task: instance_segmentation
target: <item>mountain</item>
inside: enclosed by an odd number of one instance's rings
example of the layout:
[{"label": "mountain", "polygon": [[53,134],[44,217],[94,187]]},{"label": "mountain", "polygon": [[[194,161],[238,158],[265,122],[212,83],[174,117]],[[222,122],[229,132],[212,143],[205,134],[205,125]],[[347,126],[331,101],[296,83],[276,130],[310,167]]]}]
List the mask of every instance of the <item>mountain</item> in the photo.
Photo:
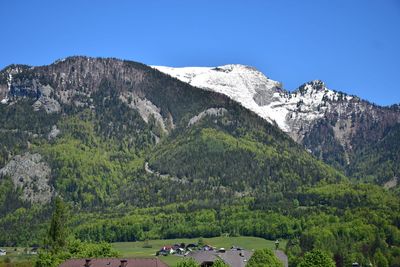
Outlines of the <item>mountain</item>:
[{"label": "mountain", "polygon": [[[400,209],[398,191],[371,184],[363,184],[358,181],[373,181],[376,176],[393,177],[398,166],[399,128],[395,121],[398,108],[382,108],[323,88],[321,82],[313,82],[293,93],[285,92],[278,83],[270,80],[253,68],[235,65],[201,70],[207,74],[199,80],[218,82],[219,91],[200,89],[144,64],[109,58],[70,57],[45,66],[12,65],[0,71],[0,140],[0,246],[21,246],[42,245],[48,231],[55,198],[62,200],[69,211],[66,217],[69,233],[82,240],[116,242],[156,239],[245,235],[288,240],[286,249],[291,267],[295,266],[305,252],[318,248],[333,255],[338,266],[348,266],[356,261],[364,265],[384,259],[394,266],[399,263]],[[339,108],[351,111],[353,106],[360,108],[354,120],[357,138],[350,139],[356,149],[348,150],[341,146],[336,134],[346,131],[335,131],[333,120],[343,121]],[[323,152],[321,158],[333,165],[341,155],[347,155],[352,164],[336,169],[314,156],[304,146]],[[245,87],[248,107],[224,93],[227,89],[238,97]],[[383,180],[385,187],[394,187],[395,180]],[[299,120],[282,119],[281,114],[291,114]],[[340,168],[352,173],[356,179],[350,180]],[[260,117],[272,110],[275,117]],[[207,78],[208,72],[218,74],[212,79]],[[186,79],[196,80],[194,74]],[[387,118],[385,123],[378,119]]]},{"label": "mountain", "polygon": [[[316,160],[277,128],[261,119],[223,95],[198,89],[168,76],[150,67],[137,63],[112,59],[97,59],[82,57],[73,57],[42,67],[11,66],[3,71],[3,87],[7,89],[2,111],[2,131],[5,135],[19,133],[19,140],[10,140],[10,146],[3,148],[1,161],[5,166],[0,172],[11,177],[15,185],[20,184],[25,188],[24,199],[28,198],[28,189],[35,180],[28,178],[21,182],[17,174],[28,176],[33,173],[19,167],[36,168],[44,161],[48,163],[44,168],[47,178],[57,192],[92,195],[96,204],[103,199],[95,193],[79,187],[81,173],[77,173],[77,166],[65,160],[81,151],[71,150],[72,155],[65,155],[65,142],[79,142],[95,155],[108,147],[117,150],[113,154],[101,159],[106,161],[121,160],[142,162],[139,168],[141,172],[157,172],[169,177],[171,181],[185,186],[186,182],[205,181],[213,177],[217,186],[222,186],[236,194],[250,194],[259,189],[258,185],[265,183],[270,184],[266,192],[287,189],[294,190],[303,184],[310,184],[323,180],[338,181],[344,176]],[[42,193],[49,194],[54,189],[41,187]],[[103,177],[100,171],[90,170],[86,174],[92,177],[94,172]],[[74,181],[60,181],[64,175]],[[39,181],[46,180],[38,174],[35,174]],[[85,167],[98,164],[91,161]],[[113,168],[104,167],[109,173]],[[278,167],[285,164],[284,171]],[[115,177],[115,184],[120,177]]]},{"label": "mountain", "polygon": [[[182,81],[205,90],[221,93],[236,101],[269,122],[275,124],[297,142],[309,150],[317,157],[334,166],[359,179],[367,179],[381,184],[391,181],[395,181],[400,175],[400,170],[396,161],[399,153],[379,153],[376,148],[387,136],[397,130],[400,122],[400,110],[398,106],[382,107],[372,104],[357,97],[328,89],[322,81],[317,80],[306,83],[293,92],[284,90],[281,83],[270,79],[254,68],[241,65],[226,65],[212,68],[206,67],[192,67],[176,68],[157,66],[153,67]],[[376,171],[383,161],[387,167],[388,171],[382,172]],[[363,170],[360,158],[365,162],[371,163],[370,168]],[[376,157],[377,151],[379,155],[379,161],[370,159]]]},{"label": "mountain", "polygon": [[[39,227],[48,214],[45,208],[57,194],[79,210],[87,212],[107,209],[115,206],[150,207],[193,201],[206,202],[206,206],[227,203],[234,203],[244,197],[270,199],[286,202],[284,194],[294,193],[304,187],[321,183],[334,183],[348,180],[343,174],[315,158],[275,126],[267,122],[222,94],[198,89],[143,64],[123,60],[81,57],[71,57],[47,66],[34,67],[15,65],[5,68],[0,74],[0,89],[4,100],[0,108],[0,135],[2,142],[0,149],[0,212],[5,215],[0,221],[0,225],[9,227],[11,218],[20,216],[20,207],[28,210],[24,216],[37,217]],[[15,234],[21,228],[13,228]],[[14,234],[6,238],[15,238]],[[12,242],[8,239],[0,242]]]}]

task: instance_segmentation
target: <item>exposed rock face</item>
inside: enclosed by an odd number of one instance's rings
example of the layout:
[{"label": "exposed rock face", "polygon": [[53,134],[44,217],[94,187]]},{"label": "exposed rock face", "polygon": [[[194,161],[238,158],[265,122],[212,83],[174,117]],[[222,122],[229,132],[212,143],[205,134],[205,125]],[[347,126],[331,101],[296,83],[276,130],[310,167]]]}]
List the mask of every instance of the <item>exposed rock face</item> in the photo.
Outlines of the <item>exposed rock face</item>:
[{"label": "exposed rock face", "polygon": [[0,74],[0,90],[1,104],[6,104],[10,101],[9,97],[11,96],[11,88],[12,84],[13,76],[21,72],[27,68],[27,66],[19,65],[11,65],[3,70]]},{"label": "exposed rock face", "polygon": [[193,117],[189,120],[188,127],[189,127],[195,124],[202,119],[207,116],[222,116],[228,112],[225,108],[210,108],[206,110]]},{"label": "exposed rock face", "polygon": [[[98,89],[103,80],[108,78],[117,80],[121,88],[126,87],[125,81],[131,84],[138,83],[142,80],[140,71],[130,68],[131,72],[118,71],[123,69],[124,62],[112,59],[106,60],[101,60],[83,57],[75,57],[60,61],[52,65],[48,66],[31,68],[27,67],[14,66],[3,71],[3,81],[0,79],[0,95],[5,95],[6,101],[16,100],[21,97],[26,97],[37,100],[33,106],[37,109],[43,108],[48,113],[60,111],[60,102],[69,104],[84,105],[88,103],[92,92]],[[7,78],[11,72],[12,79]]]},{"label": "exposed rock face", "polygon": [[11,66],[3,72],[2,76],[6,76],[7,86],[3,83],[2,85],[0,82],[0,94],[3,98],[1,101],[2,104],[7,104],[20,98],[28,97],[29,98],[37,100],[33,105],[35,111],[43,109],[47,113],[59,112],[61,109],[59,102],[52,97],[54,91],[52,87],[48,85],[42,85],[38,78],[27,79],[23,79],[19,78],[20,74],[27,70],[27,67]]},{"label": "exposed rock face", "polygon": [[0,84],[0,94],[1,104],[7,104],[8,100],[6,97],[7,97],[8,87],[6,84]]},{"label": "exposed rock face", "polygon": [[44,85],[46,86],[39,87],[38,90],[39,97],[37,101],[33,104],[34,110],[37,111],[41,109],[45,110],[46,113],[49,113],[60,112],[61,108],[60,104],[56,100],[51,98],[51,94],[52,94],[54,90],[48,85]]},{"label": "exposed rock face", "polygon": [[142,82],[144,78],[144,71],[137,68],[127,68],[128,63],[124,61],[112,59],[100,59],[84,57],[73,57],[58,61],[56,63],[48,66],[34,68],[34,74],[39,77],[46,77],[42,80],[56,89],[54,92],[55,98],[60,100],[60,102],[66,104],[77,103],[89,104],[93,92],[105,86],[104,81],[114,81],[113,87],[122,89],[128,87],[130,88]]},{"label": "exposed rock face", "polygon": [[398,179],[398,177],[394,177],[393,179],[389,181],[384,184],[384,188],[389,189],[396,187],[398,184],[399,177]]},{"label": "exposed rock face", "polygon": [[22,200],[33,203],[42,203],[42,204],[50,202],[52,197],[54,194],[54,189],[49,183],[51,172],[50,167],[44,162],[43,162],[40,154],[35,154],[25,153],[27,154],[15,156],[4,168],[0,169],[0,177],[7,176],[11,177],[15,188],[22,188]]},{"label": "exposed rock face", "polygon": [[47,137],[49,141],[50,140],[55,139],[61,132],[57,127],[56,125],[53,125],[52,128]]},{"label": "exposed rock face", "polygon": [[120,95],[120,99],[124,102],[128,104],[131,108],[136,109],[139,113],[144,121],[147,123],[149,123],[150,118],[154,118],[156,122],[161,128],[163,132],[167,133],[168,131],[167,127],[166,126],[166,122],[160,112],[160,108],[155,105],[149,100],[143,97],[139,97],[139,96],[135,94],[130,92],[127,92]]}]

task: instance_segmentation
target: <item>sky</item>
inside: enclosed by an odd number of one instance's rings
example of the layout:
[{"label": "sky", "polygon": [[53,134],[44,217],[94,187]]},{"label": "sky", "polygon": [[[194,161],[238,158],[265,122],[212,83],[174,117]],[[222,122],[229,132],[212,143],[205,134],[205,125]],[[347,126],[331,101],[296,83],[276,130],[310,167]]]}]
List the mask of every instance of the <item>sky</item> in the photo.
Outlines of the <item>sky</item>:
[{"label": "sky", "polygon": [[13,64],[44,65],[68,56],[79,55],[102,57],[114,57],[142,62],[149,65],[184,66],[215,66],[234,63],[254,66],[270,78],[282,82],[286,90],[293,90],[309,80],[322,79],[329,88],[360,96],[362,98],[381,105],[400,103],[400,86],[398,80],[400,76],[400,0],[215,0],[140,0],[136,1],[108,0],[38,0],[34,1],[26,0],[0,0],[0,68]]}]

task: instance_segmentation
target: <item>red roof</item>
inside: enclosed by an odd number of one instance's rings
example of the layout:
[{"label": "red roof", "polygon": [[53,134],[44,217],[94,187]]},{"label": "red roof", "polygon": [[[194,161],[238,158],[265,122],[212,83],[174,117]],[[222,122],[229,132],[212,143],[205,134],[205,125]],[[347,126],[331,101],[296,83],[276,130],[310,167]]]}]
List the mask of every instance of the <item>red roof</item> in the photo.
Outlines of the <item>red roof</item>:
[{"label": "red roof", "polygon": [[[105,258],[103,259],[90,259],[89,267],[121,267],[121,261],[126,260],[126,264],[125,267],[169,267],[157,258],[129,258],[125,259],[111,258]],[[72,259],[64,262],[58,267],[86,267],[86,259]]]}]

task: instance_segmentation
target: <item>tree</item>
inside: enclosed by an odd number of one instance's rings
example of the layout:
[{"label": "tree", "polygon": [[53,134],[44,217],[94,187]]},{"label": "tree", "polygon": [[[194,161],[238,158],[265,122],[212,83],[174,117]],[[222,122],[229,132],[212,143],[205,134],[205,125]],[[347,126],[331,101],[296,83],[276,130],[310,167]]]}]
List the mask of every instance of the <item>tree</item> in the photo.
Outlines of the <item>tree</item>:
[{"label": "tree", "polygon": [[65,247],[66,243],[67,233],[66,225],[67,219],[67,210],[65,205],[61,198],[57,197],[55,201],[55,208],[52,216],[48,238],[49,245],[52,251],[56,253],[61,249]]},{"label": "tree", "polygon": [[331,257],[326,253],[322,251],[318,250],[313,250],[313,251],[305,253],[304,257],[303,258],[297,266],[298,267],[335,267],[335,264]]},{"label": "tree", "polygon": [[39,254],[35,262],[35,267],[54,267],[61,263],[61,261],[56,259],[53,254],[45,251],[40,253]]},{"label": "tree", "polygon": [[374,261],[377,267],[387,267],[389,266],[388,261],[381,251],[379,250],[377,250],[374,255]]},{"label": "tree", "polygon": [[200,237],[198,241],[198,245],[199,247],[203,247],[205,245],[204,241],[202,237]]},{"label": "tree", "polygon": [[213,267],[228,267],[230,266],[226,264],[223,260],[219,259],[217,260],[213,263]]},{"label": "tree", "polygon": [[194,259],[190,258],[191,259],[188,259],[181,261],[177,263],[176,267],[197,267],[200,265],[196,263]]},{"label": "tree", "polygon": [[250,267],[261,267],[265,266],[272,267],[283,267],[282,263],[274,254],[270,249],[264,249],[260,250],[256,250],[250,259],[247,266]]},{"label": "tree", "polygon": [[52,250],[46,251],[41,251],[38,256],[35,263],[35,267],[53,267],[58,266],[64,261],[68,259],[75,258],[110,258],[119,256],[118,252],[109,244],[104,242],[98,243],[91,243],[83,242],[78,239],[70,238],[66,242],[66,244],[64,248],[56,253]]}]

